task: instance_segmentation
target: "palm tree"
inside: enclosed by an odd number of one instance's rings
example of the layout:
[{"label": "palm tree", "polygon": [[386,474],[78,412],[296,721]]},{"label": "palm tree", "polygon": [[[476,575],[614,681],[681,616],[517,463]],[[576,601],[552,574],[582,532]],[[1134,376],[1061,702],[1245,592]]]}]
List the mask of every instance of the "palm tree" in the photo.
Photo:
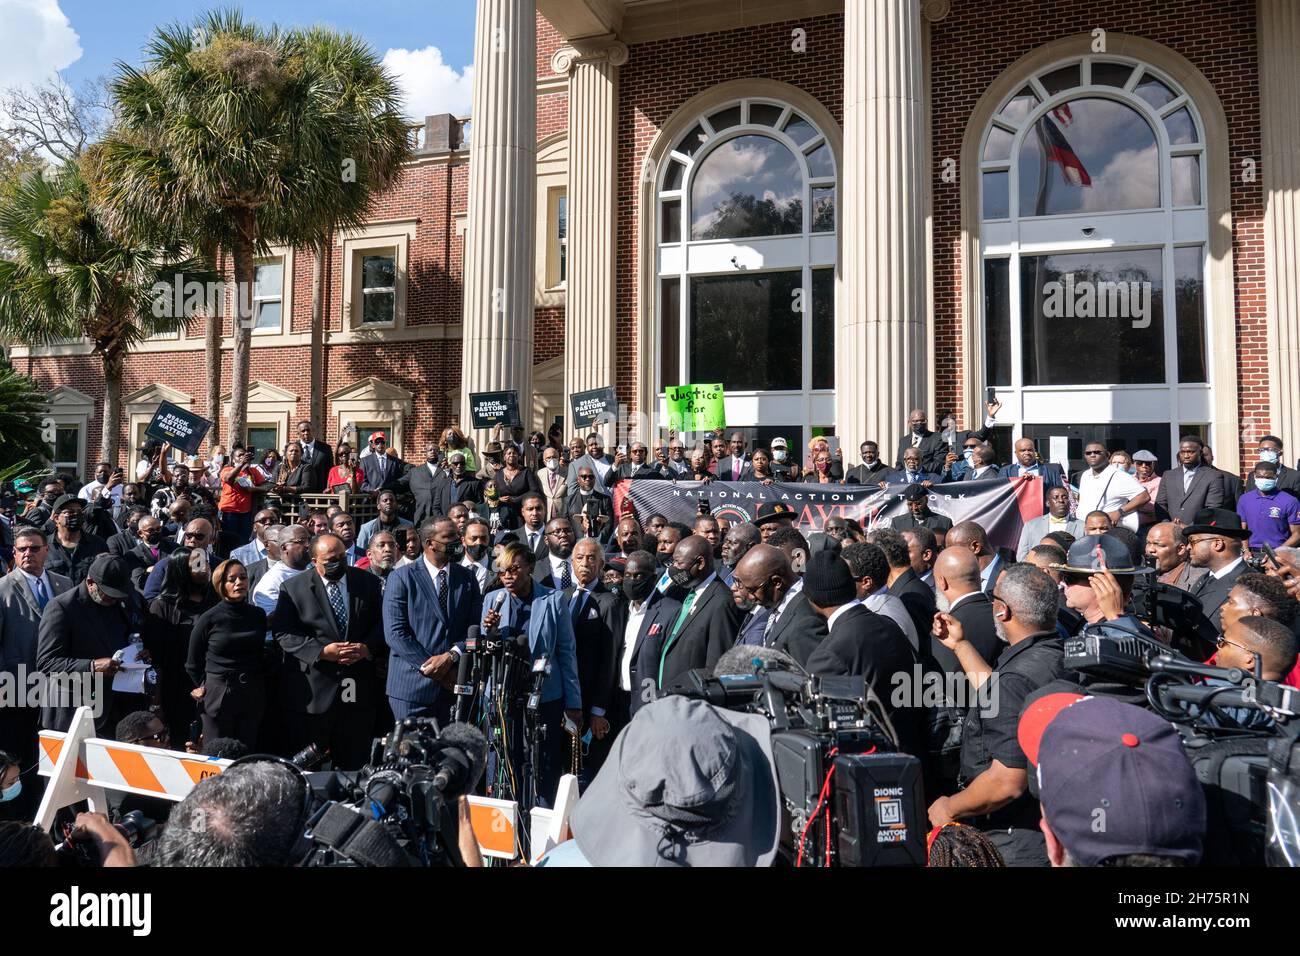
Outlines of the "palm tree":
[{"label": "palm tree", "polygon": [[6,359],[0,358],[0,468],[6,471],[16,464],[26,465],[32,459],[40,460],[48,458],[50,450],[42,435],[42,421],[46,408],[45,398],[33,380],[15,371]]},{"label": "palm tree", "polygon": [[118,461],[123,366],[126,355],[136,344],[153,335],[173,332],[186,321],[182,311],[164,307],[172,300],[159,298],[156,288],[160,283],[170,287],[178,273],[198,277],[207,275],[202,263],[176,245],[162,246],[126,240],[107,225],[89,186],[85,156],[51,173],[32,171],[0,196],[0,248],[6,251],[0,261],[0,338],[30,346],[88,338],[102,364],[105,386],[100,455],[108,462]]},{"label": "palm tree", "polygon": [[143,69],[120,64],[112,88],[120,123],[99,146],[107,182],[105,197],[121,221],[139,230],[159,229],[188,239],[198,248],[220,248],[230,254],[237,291],[229,440],[241,440],[245,430],[255,262],[272,244],[305,245],[334,229],[361,226],[374,189],[385,184],[409,155],[397,88],[370,49],[359,41],[320,30],[286,32],[249,22],[236,10],[203,14],[194,24],[159,28],[146,48]]}]

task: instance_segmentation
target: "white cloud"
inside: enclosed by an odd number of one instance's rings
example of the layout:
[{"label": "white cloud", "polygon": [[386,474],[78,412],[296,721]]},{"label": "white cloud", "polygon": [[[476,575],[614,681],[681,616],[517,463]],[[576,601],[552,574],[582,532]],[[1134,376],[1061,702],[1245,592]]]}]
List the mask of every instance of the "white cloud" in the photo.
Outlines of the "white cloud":
[{"label": "white cloud", "polygon": [[61,9],[57,0],[0,0],[0,87],[44,82],[82,57],[83,51],[77,34]]},{"label": "white cloud", "polygon": [[467,115],[471,110],[473,69],[471,65],[458,72],[455,68],[444,62],[441,50],[433,45],[418,50],[390,49],[384,54],[383,65],[394,75],[402,89],[405,98],[407,114],[412,121],[418,122],[428,115],[448,113],[458,116]]}]

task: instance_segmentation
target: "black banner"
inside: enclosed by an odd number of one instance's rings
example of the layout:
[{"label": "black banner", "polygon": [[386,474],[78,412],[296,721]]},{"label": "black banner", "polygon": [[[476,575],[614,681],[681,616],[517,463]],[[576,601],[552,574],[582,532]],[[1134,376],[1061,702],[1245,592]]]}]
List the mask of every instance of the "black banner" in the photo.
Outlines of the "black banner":
[{"label": "black banner", "polygon": [[168,402],[162,402],[146,430],[146,437],[165,442],[188,455],[197,455],[212,422]]},{"label": "black banner", "polygon": [[589,428],[617,418],[617,397],[614,387],[607,387],[571,394],[571,409],[573,417],[573,428],[578,429]]},{"label": "black banner", "polygon": [[[864,530],[889,526],[892,518],[904,516],[908,509],[901,493],[909,486],[900,483],[883,489],[874,486],[741,482],[703,482],[644,479],[621,482],[615,490],[615,514],[623,515],[624,500],[630,497],[638,520],[643,524],[655,512],[690,526],[697,516],[700,497],[709,500],[712,515],[735,523],[752,521],[762,503],[782,502],[796,511],[795,526],[805,534],[821,530],[826,520],[837,515],[858,520]],[[980,523],[995,546],[1016,548],[1024,522],[1042,514],[1041,480],[1036,478],[998,479],[937,484],[930,489],[929,510],[949,517],[955,523],[970,520]]]},{"label": "black banner", "polygon": [[482,393],[471,393],[469,397],[473,425],[474,429],[489,429],[499,423],[509,427],[521,424],[518,406],[518,392],[513,390]]}]

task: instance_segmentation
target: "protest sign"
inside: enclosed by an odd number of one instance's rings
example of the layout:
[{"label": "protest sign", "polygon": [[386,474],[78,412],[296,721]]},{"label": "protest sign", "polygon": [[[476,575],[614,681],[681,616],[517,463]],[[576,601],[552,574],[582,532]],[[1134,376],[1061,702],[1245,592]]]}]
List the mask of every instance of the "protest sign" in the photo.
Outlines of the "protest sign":
[{"label": "protest sign", "polygon": [[706,431],[724,427],[726,423],[724,393],[722,383],[683,385],[667,388],[666,399],[669,427],[680,433]]},{"label": "protest sign", "polygon": [[571,394],[571,407],[573,418],[573,428],[584,429],[617,419],[617,399],[614,387],[605,387]]},{"label": "protest sign", "polygon": [[146,437],[165,442],[188,455],[197,455],[204,439],[213,422],[168,402],[162,402],[145,431]]},{"label": "protest sign", "polygon": [[509,427],[521,423],[518,407],[518,392],[512,390],[481,393],[471,393],[469,397],[473,424],[474,429],[489,429],[499,423]]}]

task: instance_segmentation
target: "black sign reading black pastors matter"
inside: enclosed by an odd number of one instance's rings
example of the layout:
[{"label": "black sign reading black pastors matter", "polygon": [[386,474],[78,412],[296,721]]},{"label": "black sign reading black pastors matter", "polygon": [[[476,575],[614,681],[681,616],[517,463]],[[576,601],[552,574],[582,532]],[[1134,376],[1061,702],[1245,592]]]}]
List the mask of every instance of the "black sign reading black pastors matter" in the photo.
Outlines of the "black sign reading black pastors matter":
[{"label": "black sign reading black pastors matter", "polygon": [[518,406],[518,392],[513,390],[481,393],[471,393],[469,397],[473,425],[474,429],[489,429],[499,423],[508,427],[521,424]]},{"label": "black sign reading black pastors matter", "polygon": [[608,421],[614,421],[617,417],[617,397],[614,387],[605,387],[572,394],[571,401],[573,416],[573,425],[575,429],[584,429]]},{"label": "black sign reading black pastors matter", "polygon": [[168,402],[162,402],[146,430],[146,437],[165,442],[189,455],[196,455],[199,450],[212,422]]}]

